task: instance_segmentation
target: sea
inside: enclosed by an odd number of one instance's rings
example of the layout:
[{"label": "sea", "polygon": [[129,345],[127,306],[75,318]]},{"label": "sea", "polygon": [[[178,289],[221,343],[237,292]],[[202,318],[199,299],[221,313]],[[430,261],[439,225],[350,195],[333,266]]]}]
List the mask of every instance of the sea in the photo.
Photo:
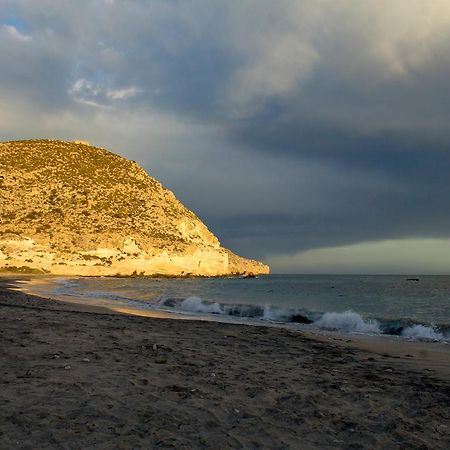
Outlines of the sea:
[{"label": "sea", "polygon": [[202,318],[256,324],[288,324],[292,327],[343,332],[355,334],[388,335],[411,340],[437,341],[450,343],[450,276],[356,275],[270,275],[253,278],[232,277],[226,278],[149,278],[145,277],[125,278],[102,277],[94,278],[58,278],[48,285],[50,290],[46,294],[65,298],[82,299],[85,303],[93,302],[107,306],[115,305],[132,309],[159,311]]}]

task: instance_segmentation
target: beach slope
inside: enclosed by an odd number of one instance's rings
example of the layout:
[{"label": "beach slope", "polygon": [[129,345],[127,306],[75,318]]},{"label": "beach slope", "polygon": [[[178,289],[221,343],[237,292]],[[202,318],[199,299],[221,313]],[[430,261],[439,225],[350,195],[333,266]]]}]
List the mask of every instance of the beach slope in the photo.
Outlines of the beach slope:
[{"label": "beach slope", "polygon": [[403,364],[403,359],[357,349],[336,338],[313,339],[301,333],[274,328],[179,320],[154,319],[107,313],[102,310],[74,311],[75,306],[3,290],[0,294],[1,340],[0,448],[132,449],[137,448],[355,448],[362,449],[387,448],[450,449],[449,419],[450,383],[447,374],[423,369],[423,365]]}]

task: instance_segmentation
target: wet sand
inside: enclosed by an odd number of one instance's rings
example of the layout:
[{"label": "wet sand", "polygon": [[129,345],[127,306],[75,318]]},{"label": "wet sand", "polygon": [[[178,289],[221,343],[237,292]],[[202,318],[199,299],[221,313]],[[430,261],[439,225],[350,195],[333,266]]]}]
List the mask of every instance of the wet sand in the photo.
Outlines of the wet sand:
[{"label": "wet sand", "polygon": [[89,308],[8,291],[0,288],[1,341],[0,448],[134,449],[139,448],[303,448],[335,448],[358,449],[389,448],[450,449],[450,352],[445,345],[400,343],[375,340],[371,341],[341,336],[318,336],[276,328],[195,321],[147,318],[114,313],[100,307]]}]

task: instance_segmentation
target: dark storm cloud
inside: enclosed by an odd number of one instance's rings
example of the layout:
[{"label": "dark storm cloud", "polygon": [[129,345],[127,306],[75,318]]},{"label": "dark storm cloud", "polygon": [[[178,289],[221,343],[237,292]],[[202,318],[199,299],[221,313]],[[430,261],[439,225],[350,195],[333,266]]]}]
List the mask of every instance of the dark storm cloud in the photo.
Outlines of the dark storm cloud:
[{"label": "dark storm cloud", "polygon": [[253,151],[279,155],[280,158],[303,158],[335,165],[336,169],[355,169],[376,172],[407,180],[413,177],[416,183],[424,182],[434,184],[440,181],[447,181],[450,158],[450,136],[434,136],[421,130],[420,134],[414,129],[400,132],[388,130],[364,134],[318,122],[310,123],[306,120],[296,123],[271,125],[265,128],[262,123],[249,125],[234,132],[232,137],[240,144],[245,143]]},{"label": "dark storm cloud", "polygon": [[19,93],[31,103],[36,102],[45,108],[49,108],[66,103],[65,98],[66,80],[69,73],[68,65],[64,59],[55,56],[54,51],[47,49],[43,44],[33,42],[32,38],[28,35],[16,30],[13,25],[4,25],[0,30],[0,56],[2,69],[0,71],[0,89],[5,97]]},{"label": "dark storm cloud", "polygon": [[417,190],[411,189],[401,195],[394,196],[390,193],[383,194],[365,191],[348,195],[340,212],[298,214],[294,211],[288,215],[251,215],[231,217],[218,221],[216,227],[221,230],[225,241],[239,246],[248,253],[261,257],[266,257],[272,253],[291,253],[302,250],[339,245],[346,245],[371,240],[414,238],[421,237],[447,238],[449,234],[448,228],[450,223],[449,204],[446,191],[437,196]]},{"label": "dark storm cloud", "polygon": [[[271,216],[232,218],[222,234],[232,240],[238,233],[234,223],[242,224],[240,233],[251,241],[255,239],[252,233],[260,236],[259,255],[277,251],[268,235],[277,236],[278,252],[289,252],[294,244],[296,250],[347,244],[369,240],[415,237],[432,237],[447,238],[450,234],[450,130],[446,125],[450,119],[450,94],[448,84],[442,74],[448,73],[448,64],[443,67],[446,56],[440,48],[431,64],[406,80],[396,80],[385,86],[374,86],[369,94],[360,92],[360,86],[335,86],[331,89],[318,73],[306,90],[275,105],[268,103],[259,116],[230,127],[234,142],[243,144],[256,153],[267,153],[289,161],[298,158],[330,166],[344,175],[354,170],[362,174],[359,185],[349,184],[349,189],[341,189],[337,199],[339,209],[330,209],[327,214],[301,213],[294,211],[286,217],[275,215]],[[363,174],[401,184],[401,190],[388,185],[367,185]],[[268,224],[265,230],[260,229],[260,223]]]},{"label": "dark storm cloud", "polygon": [[139,1],[103,0],[83,1],[19,0],[0,3],[0,118],[4,138],[16,139],[38,134],[69,139],[84,137],[138,161],[202,217],[227,245],[252,257],[386,238],[450,237],[450,132],[448,126],[450,115],[450,5],[444,0],[426,2],[415,0],[331,1],[250,0],[241,2],[199,0],[185,1]]}]

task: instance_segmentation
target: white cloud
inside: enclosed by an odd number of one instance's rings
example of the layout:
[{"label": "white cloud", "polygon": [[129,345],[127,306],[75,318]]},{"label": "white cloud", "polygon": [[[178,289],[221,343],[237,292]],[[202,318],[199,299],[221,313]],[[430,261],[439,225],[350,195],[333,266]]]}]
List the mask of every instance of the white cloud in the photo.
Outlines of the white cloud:
[{"label": "white cloud", "polygon": [[422,66],[429,64],[436,56],[436,52],[443,43],[447,47],[450,34],[450,2],[443,0],[424,1],[420,0],[371,0],[367,1],[349,0],[345,2],[330,2],[328,10],[329,14],[325,16],[325,24],[329,32],[328,37],[334,41],[333,50],[335,55],[329,55],[330,59],[343,74],[360,79],[366,76],[369,80],[381,82],[392,77],[406,77]]},{"label": "white cloud", "polygon": [[232,75],[225,94],[232,112],[241,111],[245,116],[257,112],[267,99],[274,97],[288,98],[292,93],[298,98],[305,83],[314,78],[319,65],[336,79],[366,90],[399,79],[404,79],[416,75],[418,71],[429,70],[439,56],[450,53],[450,2],[446,0],[425,1],[421,0],[349,0],[337,2],[333,0],[312,1],[308,0],[272,2],[262,0],[231,4],[229,21],[231,46],[242,61]]},{"label": "white cloud", "polygon": [[320,58],[317,52],[309,45],[298,40],[294,35],[283,36],[263,46],[256,55],[249,55],[249,61],[236,71],[229,86],[228,97],[231,102],[231,109],[238,115],[252,115],[263,102],[274,97],[282,97],[287,95],[291,92],[301,90],[302,84],[312,75],[314,67]]},{"label": "white cloud", "polygon": [[99,95],[102,89],[100,87],[89,81],[81,78],[76,81],[69,90],[69,94],[76,96],[82,96],[86,95],[97,96]]},{"label": "white cloud", "polygon": [[130,98],[134,96],[138,93],[140,92],[140,90],[133,86],[126,87],[126,88],[106,90],[106,95],[109,99],[114,100],[125,100]]},{"label": "white cloud", "polygon": [[123,101],[133,97],[141,91],[134,86],[132,86],[116,89],[107,88],[102,82],[96,83],[83,78],[80,78],[75,81],[68,91],[68,93],[76,102],[95,107],[108,109],[112,107],[111,102]]},{"label": "white cloud", "polygon": [[21,42],[28,42],[32,41],[32,37],[29,35],[24,34],[20,32],[12,25],[10,25],[4,24],[0,26],[0,32],[6,36],[7,36],[12,39]]}]

